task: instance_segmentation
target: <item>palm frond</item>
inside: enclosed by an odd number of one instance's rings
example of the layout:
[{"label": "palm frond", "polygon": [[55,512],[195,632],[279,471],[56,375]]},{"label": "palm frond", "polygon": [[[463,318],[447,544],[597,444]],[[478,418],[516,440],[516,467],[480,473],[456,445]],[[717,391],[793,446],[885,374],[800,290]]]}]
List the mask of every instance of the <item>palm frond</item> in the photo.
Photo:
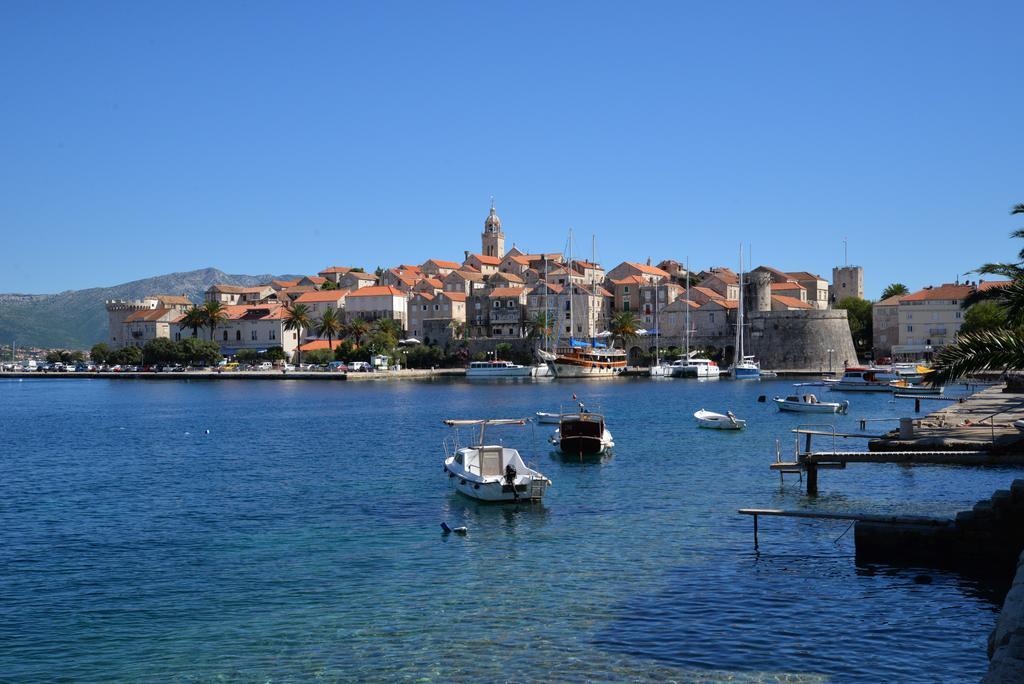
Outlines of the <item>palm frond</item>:
[{"label": "palm frond", "polygon": [[1024,338],[1011,330],[998,330],[964,334],[953,344],[942,348],[935,356],[934,365],[935,372],[928,375],[927,382],[933,385],[941,385],[969,374],[983,371],[996,370],[1003,372],[1007,370],[1024,368]]},{"label": "palm frond", "polygon": [[1024,268],[1019,264],[987,263],[975,270],[975,273],[986,275],[998,275],[1012,280],[1017,279],[1024,279]]},{"label": "palm frond", "polygon": [[1024,204],[1016,204],[1011,210],[1011,215],[1019,214],[1024,213]]}]

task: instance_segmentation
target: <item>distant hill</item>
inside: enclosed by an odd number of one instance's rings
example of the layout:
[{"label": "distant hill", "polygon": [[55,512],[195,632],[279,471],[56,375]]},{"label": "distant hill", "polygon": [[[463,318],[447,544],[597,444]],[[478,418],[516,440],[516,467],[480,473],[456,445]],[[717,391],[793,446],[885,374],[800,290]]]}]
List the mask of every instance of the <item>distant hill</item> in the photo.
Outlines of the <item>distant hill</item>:
[{"label": "distant hill", "polygon": [[108,324],[105,301],[112,299],[137,299],[152,294],[183,294],[195,302],[202,302],[205,289],[216,283],[244,286],[266,283],[275,278],[291,278],[299,276],[251,275],[229,275],[213,267],[194,271],[168,274],[112,286],[69,291],[48,295],[0,294],[0,341],[6,344],[15,341],[19,347],[31,346],[53,348],[89,349],[93,344],[108,339]]}]

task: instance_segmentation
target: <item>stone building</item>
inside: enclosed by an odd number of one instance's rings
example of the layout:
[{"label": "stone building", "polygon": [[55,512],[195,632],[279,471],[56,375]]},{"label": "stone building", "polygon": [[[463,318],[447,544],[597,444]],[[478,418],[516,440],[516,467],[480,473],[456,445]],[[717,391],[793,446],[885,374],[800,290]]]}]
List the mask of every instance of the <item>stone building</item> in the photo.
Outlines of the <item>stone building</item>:
[{"label": "stone building", "polygon": [[[109,300],[104,303],[108,314],[108,343],[113,349],[128,346],[142,346],[146,340],[133,334],[140,331],[137,324],[126,330],[127,319],[138,312],[151,312],[156,310],[181,314],[192,306],[192,301],[182,295],[150,295],[138,300]],[[169,331],[162,326],[153,325],[153,337],[170,337]],[[131,323],[140,322],[142,317],[135,317]],[[156,318],[167,317],[162,312]],[[172,315],[166,320],[174,320]]]},{"label": "stone building", "polygon": [[872,304],[872,315],[873,335],[872,346],[875,359],[892,356],[892,346],[899,344],[899,303],[905,295],[896,295]]},{"label": "stone building", "polygon": [[844,298],[851,297],[864,298],[863,268],[858,266],[833,267],[832,284],[830,290],[830,301],[833,306]]},{"label": "stone building", "polygon": [[497,215],[492,197],[491,209],[488,216],[485,220],[483,233],[481,237],[482,241],[482,246],[481,255],[492,258],[499,260],[496,266],[501,264],[500,263],[505,254],[505,236],[502,230],[502,226],[500,218]]}]

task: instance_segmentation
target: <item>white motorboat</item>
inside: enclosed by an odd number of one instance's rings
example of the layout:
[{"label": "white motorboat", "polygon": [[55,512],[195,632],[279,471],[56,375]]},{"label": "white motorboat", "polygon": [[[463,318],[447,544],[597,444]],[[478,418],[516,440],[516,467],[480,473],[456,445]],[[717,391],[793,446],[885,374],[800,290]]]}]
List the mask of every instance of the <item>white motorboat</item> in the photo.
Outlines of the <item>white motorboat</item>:
[{"label": "white motorboat", "polygon": [[491,361],[472,361],[466,371],[466,378],[472,378],[513,377],[529,377],[532,373],[532,367],[515,364],[508,361],[495,360]]},{"label": "white motorboat", "polygon": [[704,428],[726,430],[740,430],[745,428],[746,424],[746,420],[738,419],[729,410],[726,414],[722,414],[701,409],[693,414],[699,427]]},{"label": "white motorboat", "polygon": [[562,453],[581,456],[602,454],[608,449],[614,447],[614,442],[611,434],[605,424],[605,418],[600,412],[589,410],[580,402],[578,412],[562,412],[558,427],[549,440],[554,445],[558,447]]},{"label": "white motorboat", "polygon": [[846,369],[843,376],[838,380],[829,383],[830,389],[834,391],[891,391],[890,382],[898,378],[890,370],[866,367],[853,367]]},{"label": "white motorboat", "polygon": [[849,406],[849,401],[837,402],[822,402],[812,393],[781,398],[777,396],[772,398],[780,411],[804,412],[809,413],[847,413]]},{"label": "white motorboat", "polygon": [[547,424],[559,424],[563,415],[559,413],[543,412],[536,412],[536,419],[538,423]]},{"label": "white motorboat", "polygon": [[524,425],[527,421],[519,419],[494,419],[490,420],[444,420],[445,424],[451,427],[467,426],[480,428],[477,443],[471,446],[459,446],[457,436],[444,440],[444,471],[459,493],[468,497],[488,502],[513,502],[536,501],[542,499],[551,481],[540,472],[526,465],[517,450],[499,445],[487,445],[484,438],[486,426],[511,425]]},{"label": "white motorboat", "polygon": [[669,364],[662,363],[650,366],[648,375],[651,377],[671,377],[672,373],[671,367]]},{"label": "white motorboat", "polygon": [[542,363],[536,364],[530,367],[531,371],[530,375],[533,377],[553,377],[550,368],[546,362]]}]

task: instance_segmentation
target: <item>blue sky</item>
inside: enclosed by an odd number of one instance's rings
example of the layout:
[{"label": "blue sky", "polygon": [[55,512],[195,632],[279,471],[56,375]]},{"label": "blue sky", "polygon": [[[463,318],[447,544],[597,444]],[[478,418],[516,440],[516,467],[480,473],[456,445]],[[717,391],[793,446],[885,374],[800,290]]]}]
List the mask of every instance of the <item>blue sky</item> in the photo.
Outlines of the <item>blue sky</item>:
[{"label": "blue sky", "polygon": [[896,279],[913,287],[947,281],[985,261],[1009,258],[1018,248],[1006,236],[1023,223],[1007,216],[1011,204],[1024,201],[1020,35],[1024,6],[1019,3],[862,2],[697,3],[106,3],[0,3],[0,292],[47,292],[102,285],[212,265],[232,273],[304,273],[332,264],[373,266],[456,258],[474,249],[493,194],[509,241],[533,251],[562,249],[570,225],[587,253],[594,233],[601,262],[689,257],[692,268],[736,264],[738,242],[751,242],[754,262],[830,275],[843,258],[842,239],[849,237],[849,262],[864,265],[869,298]]}]

